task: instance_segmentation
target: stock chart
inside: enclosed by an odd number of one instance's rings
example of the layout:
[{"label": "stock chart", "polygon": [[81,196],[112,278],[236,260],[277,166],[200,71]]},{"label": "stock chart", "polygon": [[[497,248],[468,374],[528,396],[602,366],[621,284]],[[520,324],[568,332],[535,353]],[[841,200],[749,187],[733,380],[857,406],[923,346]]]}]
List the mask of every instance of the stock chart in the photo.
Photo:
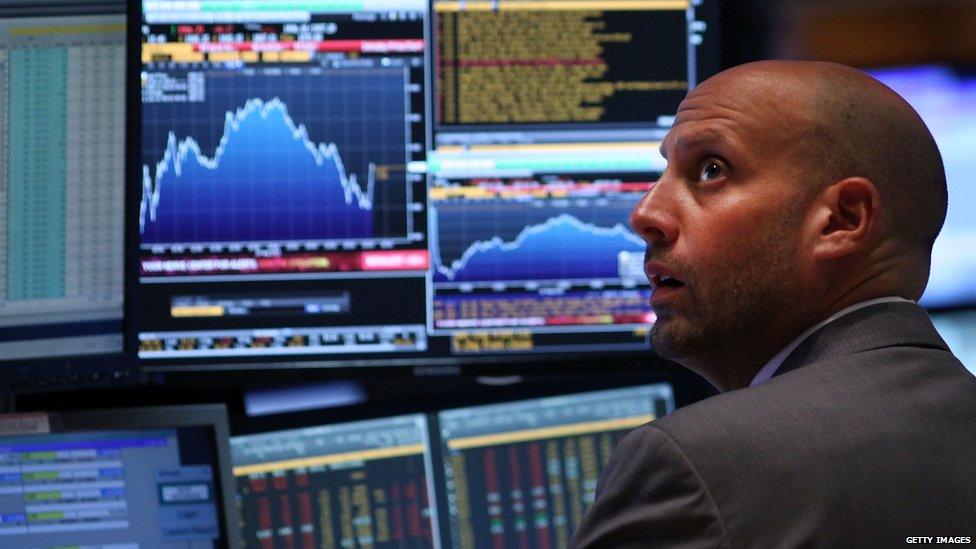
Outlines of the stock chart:
[{"label": "stock chart", "polygon": [[434,290],[433,327],[444,329],[531,326],[537,328],[565,326],[639,324],[650,320],[642,268],[644,241],[623,223],[647,184],[645,174],[615,175],[611,177],[589,177],[544,176],[532,178],[478,178],[467,180],[443,180],[431,189],[432,286]]},{"label": "stock chart", "polygon": [[[292,71],[300,74],[208,75],[169,77],[199,87],[195,103],[144,102],[146,121],[144,135],[143,196],[140,214],[142,241],[145,245],[298,240],[318,241],[406,236],[406,193],[402,167],[405,162],[405,136],[404,71],[381,69],[310,69]],[[170,81],[158,79],[153,84],[161,87]]]},{"label": "stock chart", "polygon": [[377,289],[381,286],[403,295],[422,295],[428,264],[425,174],[408,168],[426,159],[424,3],[402,3],[392,12],[383,4],[297,2],[284,12],[276,2],[252,2],[243,12],[222,2],[176,3],[165,1],[144,4],[141,48],[140,173],[131,190],[140,196],[138,215],[140,292],[139,354],[144,358],[252,357],[417,352],[426,349],[422,300],[390,309]]},{"label": "stock chart", "polygon": [[[456,282],[469,281],[619,279],[619,253],[624,252],[643,253],[644,242],[621,223],[631,209],[629,205],[612,204],[599,207],[546,205],[539,207],[524,207],[508,208],[504,206],[459,207],[439,206],[436,212],[438,253],[435,257],[435,281]],[[466,244],[462,252],[457,250]]]},{"label": "stock chart", "polygon": [[523,2],[511,0],[368,2],[189,2],[159,0],[143,4],[139,171],[128,184],[138,196],[139,258],[139,356],[162,368],[198,360],[203,368],[235,367],[236,363],[311,357],[337,367],[387,366],[458,357],[457,364],[512,357],[526,362],[583,352],[648,351],[650,287],[643,272],[644,241],[628,227],[628,213],[666,164],[656,151],[683,94],[718,62],[714,42],[706,32],[715,15],[714,3],[673,0]]}]

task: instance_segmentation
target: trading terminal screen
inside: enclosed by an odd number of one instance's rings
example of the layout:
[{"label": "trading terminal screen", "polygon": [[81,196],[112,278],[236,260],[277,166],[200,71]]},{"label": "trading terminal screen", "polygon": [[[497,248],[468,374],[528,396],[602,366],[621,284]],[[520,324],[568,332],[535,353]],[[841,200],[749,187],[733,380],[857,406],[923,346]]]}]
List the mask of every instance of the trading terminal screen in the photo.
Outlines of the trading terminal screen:
[{"label": "trading terminal screen", "polygon": [[462,549],[485,548],[567,548],[573,533],[594,500],[597,481],[617,443],[634,428],[673,411],[674,401],[669,385],[654,385],[444,411],[438,415],[445,473],[446,514],[444,518],[452,547]]},{"label": "trading terminal screen", "polygon": [[145,0],[138,25],[140,106],[138,170],[130,170],[130,226],[138,226],[132,324],[143,364],[159,368],[232,368],[244,362],[283,360],[326,366],[456,363],[564,356],[579,352],[636,352],[649,350],[648,326],[654,321],[642,267],[644,243],[626,224],[629,210],[665,166],[656,149],[684,92],[718,68],[716,3],[665,0],[444,2],[369,0],[359,3]]},{"label": "trading terminal screen", "polygon": [[124,98],[125,23],[123,2],[38,2],[0,6],[0,361],[112,353],[122,351],[123,280]]},{"label": "trading terminal screen", "polygon": [[431,488],[432,463],[425,418],[422,414],[235,437],[231,438],[231,450],[237,484],[243,535],[246,546],[264,549],[280,547],[334,547],[417,548],[434,546],[436,526]]},{"label": "trading terminal screen", "polygon": [[434,0],[434,70],[437,87],[435,107],[437,127],[505,125],[504,131],[512,131],[509,125],[580,124],[655,125],[672,116],[696,78],[697,50],[686,29],[695,6],[683,1],[640,0],[609,2],[586,0],[529,1],[521,0]]},{"label": "trading terminal screen", "polygon": [[95,431],[0,437],[0,545],[7,547],[96,547],[158,549],[208,549],[227,546],[222,523],[220,481],[212,427],[201,426],[161,429]]},{"label": "trading terminal screen", "polygon": [[674,399],[669,385],[659,384],[440,411],[436,416],[420,414],[238,436],[230,439],[245,546],[263,549],[294,547],[459,548],[567,548],[573,532],[594,499],[597,480],[616,444],[630,430],[674,410]]}]

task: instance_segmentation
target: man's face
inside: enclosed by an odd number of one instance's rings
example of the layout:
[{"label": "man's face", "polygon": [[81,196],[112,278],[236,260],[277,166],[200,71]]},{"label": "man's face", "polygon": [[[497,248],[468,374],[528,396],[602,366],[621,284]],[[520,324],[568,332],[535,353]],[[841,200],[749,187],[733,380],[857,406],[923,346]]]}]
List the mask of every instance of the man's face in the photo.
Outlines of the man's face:
[{"label": "man's face", "polygon": [[648,243],[645,268],[653,288],[651,304],[658,318],[650,333],[653,345],[658,354],[681,362],[716,355],[716,350],[757,340],[777,332],[776,326],[797,302],[803,285],[797,269],[802,269],[798,253],[807,195],[802,178],[807,177],[795,151],[796,121],[789,118],[794,105],[776,105],[777,99],[762,94],[762,82],[741,82],[720,76],[699,86],[681,105],[675,124],[662,143],[662,152],[668,160],[667,170],[643,197],[631,214],[631,225]]}]

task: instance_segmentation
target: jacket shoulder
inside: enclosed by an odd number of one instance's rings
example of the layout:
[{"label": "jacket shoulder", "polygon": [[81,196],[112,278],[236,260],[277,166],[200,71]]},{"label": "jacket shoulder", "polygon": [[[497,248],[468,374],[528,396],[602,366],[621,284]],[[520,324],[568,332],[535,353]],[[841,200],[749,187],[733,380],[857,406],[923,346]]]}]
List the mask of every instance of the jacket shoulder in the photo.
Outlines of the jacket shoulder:
[{"label": "jacket shoulder", "polygon": [[807,540],[824,539],[823,524],[831,524],[842,540],[878,544],[871,534],[893,535],[903,529],[966,524],[967,518],[960,509],[976,497],[976,463],[963,457],[976,455],[976,381],[947,350],[896,345],[816,362],[777,377],[759,386],[723,394],[681,409],[654,422],[655,427],[667,433],[692,464],[711,493],[733,539],[775,539],[787,545],[803,545]]}]

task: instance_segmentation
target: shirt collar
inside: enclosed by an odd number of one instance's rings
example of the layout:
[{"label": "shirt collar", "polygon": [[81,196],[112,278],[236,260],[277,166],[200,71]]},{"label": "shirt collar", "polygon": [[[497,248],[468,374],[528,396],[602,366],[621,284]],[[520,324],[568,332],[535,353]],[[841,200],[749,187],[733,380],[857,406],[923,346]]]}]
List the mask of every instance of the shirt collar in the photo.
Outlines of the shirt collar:
[{"label": "shirt collar", "polygon": [[789,355],[807,338],[816,331],[841,317],[863,308],[882,303],[907,302],[912,301],[896,296],[889,296],[863,301],[842,309],[819,323],[806,330],[778,353],[760,369],[749,385],[751,387],[761,384],[771,379],[776,372]]}]

